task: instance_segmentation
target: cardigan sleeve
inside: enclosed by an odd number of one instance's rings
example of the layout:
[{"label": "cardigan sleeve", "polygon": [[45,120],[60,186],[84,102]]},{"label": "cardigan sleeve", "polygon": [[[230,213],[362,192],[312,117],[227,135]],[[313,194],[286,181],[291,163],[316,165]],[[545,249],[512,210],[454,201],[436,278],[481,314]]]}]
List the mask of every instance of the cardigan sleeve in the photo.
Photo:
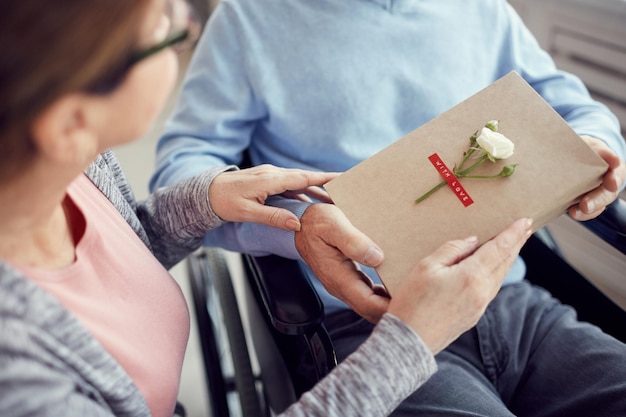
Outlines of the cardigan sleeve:
[{"label": "cardigan sleeve", "polygon": [[393,315],[386,313],[376,327],[371,336],[353,353],[310,391],[302,395],[298,402],[289,407],[280,417],[380,417],[387,416],[409,395],[429,379],[438,370],[434,357],[417,333]]},{"label": "cardigan sleeve", "polygon": [[211,168],[199,175],[179,182],[171,186],[156,189],[148,199],[139,203],[137,211],[138,217],[146,231],[151,244],[153,253],[163,265],[169,268],[182,259],[195,249],[199,248],[206,233],[220,226],[225,222],[217,216],[211,207],[208,197],[208,189],[216,176],[226,171],[238,169],[234,166]]}]

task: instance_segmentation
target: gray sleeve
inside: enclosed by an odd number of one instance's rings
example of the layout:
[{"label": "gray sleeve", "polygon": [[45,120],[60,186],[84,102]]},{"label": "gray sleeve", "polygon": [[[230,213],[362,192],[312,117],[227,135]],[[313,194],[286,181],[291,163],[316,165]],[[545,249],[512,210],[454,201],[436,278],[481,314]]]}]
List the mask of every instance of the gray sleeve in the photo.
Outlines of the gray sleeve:
[{"label": "gray sleeve", "polygon": [[175,264],[201,245],[203,238],[207,232],[216,228],[224,223],[213,211],[208,200],[208,189],[215,177],[225,171],[237,169],[233,166],[212,168],[197,176],[182,181],[174,185],[157,189],[149,198],[138,205],[137,214],[146,232],[154,254],[161,263],[168,268]]},{"label": "gray sleeve", "polygon": [[77,389],[77,381],[73,380],[71,376],[40,361],[19,355],[3,355],[2,362],[0,366],[1,371],[0,380],[0,415],[16,417],[35,417],[56,416],[79,417],[87,416],[98,417],[114,417],[112,410],[89,397],[87,394]]},{"label": "gray sleeve", "polygon": [[0,261],[0,292],[5,294],[0,305],[0,394],[0,416],[9,417],[61,416],[74,417],[84,416],[103,417],[122,416],[149,417],[149,409],[135,384],[125,371],[80,322],[51,295],[24,277],[4,267]]},{"label": "gray sleeve", "polygon": [[398,318],[389,314],[385,314],[374,330],[371,336],[351,355],[310,391],[304,394],[299,400],[278,417],[380,417],[387,416],[409,395],[425,382],[438,369],[433,355],[418,335]]}]

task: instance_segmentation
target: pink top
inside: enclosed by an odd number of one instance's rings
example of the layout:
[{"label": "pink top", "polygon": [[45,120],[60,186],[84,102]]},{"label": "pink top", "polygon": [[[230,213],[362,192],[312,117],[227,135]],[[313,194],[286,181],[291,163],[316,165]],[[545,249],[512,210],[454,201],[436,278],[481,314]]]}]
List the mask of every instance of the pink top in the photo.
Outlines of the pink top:
[{"label": "pink top", "polygon": [[172,416],[177,397],[184,354],[189,333],[189,315],[185,299],[178,285],[169,273],[156,259],[110,202],[85,175],[80,175],[68,189],[68,195],[85,218],[86,228],[76,247],[76,259],[74,263],[60,270],[50,271],[33,268],[20,268],[27,276],[53,295],[85,325],[95,337],[128,373],[144,396],[154,417]]}]

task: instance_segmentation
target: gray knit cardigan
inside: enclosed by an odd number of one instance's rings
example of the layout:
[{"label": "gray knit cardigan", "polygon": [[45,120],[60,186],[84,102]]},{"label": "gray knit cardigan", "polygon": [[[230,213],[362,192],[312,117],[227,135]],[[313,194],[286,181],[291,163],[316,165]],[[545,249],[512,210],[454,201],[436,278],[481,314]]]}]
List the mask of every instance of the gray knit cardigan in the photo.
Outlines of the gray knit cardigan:
[{"label": "gray knit cardigan", "polygon": [[[115,416],[151,416],[146,402],[128,374],[103,348],[81,323],[53,297],[5,263],[0,260],[0,417],[48,416],[80,417]],[[385,315],[368,341],[330,375],[285,412],[284,416],[384,416],[394,409],[400,401],[425,381],[436,369],[435,360],[417,334],[393,316]],[[164,266],[169,268],[200,246],[204,234],[223,223],[212,211],[207,200],[207,189],[216,175],[233,167],[214,169],[171,187],[159,190],[147,200],[138,204],[112,152],[102,154],[85,173],[120,212],[132,228]]]}]

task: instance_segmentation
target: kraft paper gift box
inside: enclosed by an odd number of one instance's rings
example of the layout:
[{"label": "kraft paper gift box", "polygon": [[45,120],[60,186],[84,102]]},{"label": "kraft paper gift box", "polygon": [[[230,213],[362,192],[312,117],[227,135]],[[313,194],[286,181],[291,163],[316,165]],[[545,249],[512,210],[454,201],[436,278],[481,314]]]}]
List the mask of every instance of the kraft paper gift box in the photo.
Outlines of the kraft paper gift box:
[{"label": "kraft paper gift box", "polygon": [[[335,204],[342,209],[353,224],[373,239],[385,252],[385,262],[376,270],[391,295],[419,261],[448,240],[477,235],[481,244],[493,237],[518,218],[531,217],[535,231],[562,214],[583,195],[599,185],[608,166],[516,72],[512,72],[329,182],[326,188]],[[474,171],[472,175],[491,175],[499,173],[503,166],[517,164],[514,174],[509,177],[484,179],[460,178],[458,182],[473,202],[466,206],[450,186],[444,186],[417,205],[414,201],[443,179],[429,157],[435,153],[450,170],[461,161],[470,144],[469,137],[491,120],[499,120],[499,131],[515,144],[514,154],[506,160],[487,161]],[[465,166],[471,165],[471,158]]]}]

